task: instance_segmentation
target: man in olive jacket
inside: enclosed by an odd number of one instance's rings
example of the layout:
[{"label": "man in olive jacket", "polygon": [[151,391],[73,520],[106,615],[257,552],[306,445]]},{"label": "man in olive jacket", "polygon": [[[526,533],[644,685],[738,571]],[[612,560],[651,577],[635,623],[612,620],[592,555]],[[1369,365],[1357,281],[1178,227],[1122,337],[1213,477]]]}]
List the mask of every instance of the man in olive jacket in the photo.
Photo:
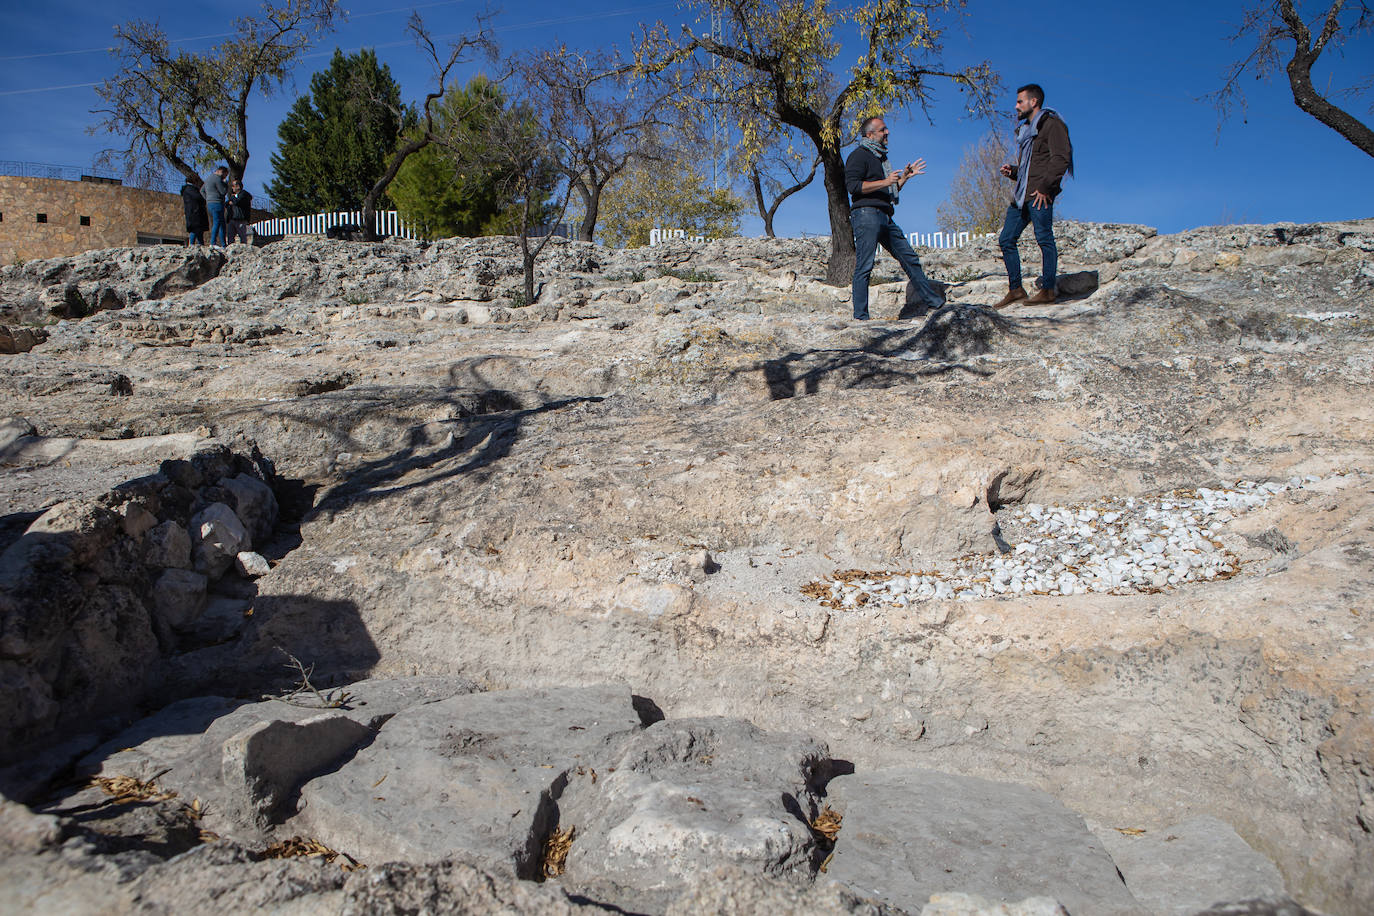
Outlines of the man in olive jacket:
[{"label": "man in olive jacket", "polygon": [[[1017,162],[1001,165],[1001,173],[1016,183],[999,240],[1009,279],[1009,292],[993,307],[999,310],[1019,301],[1035,304],[1049,304],[1056,300],[1057,247],[1053,232],[1053,202],[1060,192],[1062,177],[1073,172],[1073,154],[1067,127],[1056,111],[1043,107],[1044,91],[1038,84],[1029,84],[1018,88],[1015,108],[1020,124],[1015,132]],[[1039,290],[1031,297],[1022,284],[1021,265],[1017,243],[1027,225],[1032,225],[1042,254],[1042,272],[1037,282]]]}]

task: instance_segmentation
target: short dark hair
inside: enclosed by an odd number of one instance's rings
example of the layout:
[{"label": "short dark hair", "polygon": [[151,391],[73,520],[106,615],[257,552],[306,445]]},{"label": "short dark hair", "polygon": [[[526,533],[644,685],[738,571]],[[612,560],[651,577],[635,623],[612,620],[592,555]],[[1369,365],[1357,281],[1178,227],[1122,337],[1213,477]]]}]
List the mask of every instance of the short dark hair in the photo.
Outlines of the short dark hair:
[{"label": "short dark hair", "polygon": [[1039,85],[1034,83],[1030,83],[1022,86],[1017,89],[1018,96],[1022,92],[1026,93],[1036,101],[1036,106],[1043,106],[1045,96],[1043,88]]},{"label": "short dark hair", "polygon": [[860,125],[859,134],[860,137],[867,137],[874,122],[885,120],[882,116],[872,116],[865,119]]}]

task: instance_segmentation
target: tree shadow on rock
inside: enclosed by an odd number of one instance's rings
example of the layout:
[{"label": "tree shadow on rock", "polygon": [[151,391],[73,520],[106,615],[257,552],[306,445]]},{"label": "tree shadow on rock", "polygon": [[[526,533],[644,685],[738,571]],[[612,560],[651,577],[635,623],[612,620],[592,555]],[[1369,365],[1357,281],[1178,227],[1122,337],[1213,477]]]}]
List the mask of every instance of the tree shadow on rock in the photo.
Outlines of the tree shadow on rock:
[{"label": "tree shadow on rock", "polygon": [[991,376],[991,370],[972,364],[972,359],[993,351],[998,336],[1024,336],[1029,332],[1025,325],[984,307],[946,306],[930,312],[920,327],[899,327],[876,329],[858,346],[794,352],[738,370],[735,374],[761,373],[770,398],[776,400],[818,393],[823,382],[840,389],[882,388],[957,371],[980,378]]},{"label": "tree shadow on rock", "polygon": [[348,479],[328,489],[317,504],[311,516],[335,511],[342,507],[375,501],[479,471],[508,456],[524,425],[532,417],[576,405],[601,401],[599,396],[570,397],[544,402],[532,407],[519,407],[520,401],[510,392],[494,390],[481,393],[482,407],[492,407],[492,412],[466,416],[439,422],[450,429],[446,440],[431,448],[429,438],[412,426],[406,441],[394,452],[363,462],[350,472]]}]

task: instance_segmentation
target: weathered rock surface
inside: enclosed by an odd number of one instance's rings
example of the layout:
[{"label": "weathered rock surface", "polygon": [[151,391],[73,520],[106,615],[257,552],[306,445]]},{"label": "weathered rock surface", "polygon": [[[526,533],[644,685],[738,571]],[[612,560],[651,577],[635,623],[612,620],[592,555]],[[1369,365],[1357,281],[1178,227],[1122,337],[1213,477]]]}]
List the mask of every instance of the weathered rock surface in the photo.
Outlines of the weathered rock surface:
[{"label": "weathered rock surface", "polygon": [[[452,675],[495,689],[622,684],[662,705],[670,723],[707,715],[744,718],[770,733],[809,735],[864,773],[913,766],[1037,787],[1093,822],[1159,834],[1198,815],[1217,818],[1278,867],[1290,896],[1310,908],[1353,915],[1373,896],[1374,632],[1369,611],[1373,570],[1374,222],[1210,228],[1161,237],[1146,226],[1061,225],[1062,300],[1050,306],[987,310],[1006,287],[994,245],[927,253],[926,268],[947,286],[948,307],[900,322],[906,287],[891,262],[879,263],[870,324],[848,321],[848,291],[823,285],[823,240],[739,240],[621,252],[555,240],[541,263],[539,300],[517,307],[518,259],[511,239],[365,245],[295,240],[192,268],[184,248],[118,253],[0,270],[0,316],[10,327],[123,303],[123,308],[59,320],[31,351],[6,355],[0,397],[24,421],[0,431],[0,536],[12,542],[45,512],[70,521],[71,531],[34,531],[62,547],[17,601],[5,577],[0,678],[33,790],[110,732],[104,718],[207,692],[266,691],[290,652],[330,688],[367,676]],[[1210,525],[1208,547],[1229,559],[1224,577],[1086,594],[1057,587],[966,600],[922,595],[913,583],[1031,543],[1000,523],[1033,504],[1074,520],[1105,500],[1134,500],[1168,523],[1171,491],[1220,490],[1239,481],[1284,485]],[[198,571],[173,530],[213,502],[233,509],[269,571],[250,581],[234,570],[207,585],[205,608],[181,629],[154,627],[150,590],[165,569]],[[106,491],[192,454],[210,438],[251,460],[207,483],[167,478],[186,492],[171,513]],[[268,534],[226,482],[243,473],[273,488],[280,516]],[[807,874],[758,881],[811,893]],[[856,585],[848,603],[829,598],[835,577]],[[1076,545],[1045,561],[1080,567]],[[82,861],[130,862],[137,849]],[[1031,273],[1039,254],[1029,239],[1022,254]]]},{"label": "weathered rock surface", "polygon": [[859,892],[909,910],[918,910],[936,893],[954,891],[1007,903],[1045,896],[1062,904],[1070,913],[1147,914],[1127,889],[1106,850],[1078,816],[1050,796],[1029,787],[919,769],[893,769],[837,778],[830,785],[829,799],[843,817],[843,825],[827,875]]},{"label": "weathered rock surface", "polygon": [[576,828],[576,838],[566,864],[567,881],[601,879],[634,889],[634,897],[620,905],[644,907],[646,900],[680,890],[724,861],[755,874],[812,876],[816,841],[808,825],[818,812],[817,786],[829,757],[827,748],[808,736],[769,734],[743,721],[723,719],[683,719],[658,722],[630,741],[619,757],[602,765],[599,772],[574,773],[560,812],[564,829]]},{"label": "weathered rock surface", "polygon": [[402,712],[386,724],[377,739],[336,772],[315,779],[302,788],[299,821],[305,831],[366,861],[435,862],[459,854],[490,869],[529,879],[541,876],[543,846],[556,823],[557,802],[573,769],[593,765],[614,743],[641,726],[627,689],[571,688],[465,695]]},{"label": "weathered rock surface", "polygon": [[1263,899],[1278,904],[1287,899],[1284,881],[1272,863],[1252,850],[1228,824],[1210,816],[1198,816],[1158,831],[1135,835],[1103,830],[1101,837],[1132,895],[1152,912],[1172,916],[1187,916],[1220,904]]}]

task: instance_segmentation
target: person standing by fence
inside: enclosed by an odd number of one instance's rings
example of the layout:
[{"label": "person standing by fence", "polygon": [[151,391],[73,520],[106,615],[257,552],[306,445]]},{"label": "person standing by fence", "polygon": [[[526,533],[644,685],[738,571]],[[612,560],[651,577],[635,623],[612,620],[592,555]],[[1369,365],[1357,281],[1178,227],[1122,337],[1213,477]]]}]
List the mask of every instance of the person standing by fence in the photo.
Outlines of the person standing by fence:
[{"label": "person standing by fence", "polygon": [[228,224],[228,239],[248,243],[247,227],[252,218],[252,195],[243,188],[240,180],[236,178],[230,182],[230,190],[225,199],[225,213]]},{"label": "person standing by fence", "polygon": [[218,166],[205,180],[203,190],[210,220],[211,239],[209,244],[224,246],[227,242],[225,229],[224,210],[224,198],[228,192],[227,177],[230,171],[224,166]]}]

